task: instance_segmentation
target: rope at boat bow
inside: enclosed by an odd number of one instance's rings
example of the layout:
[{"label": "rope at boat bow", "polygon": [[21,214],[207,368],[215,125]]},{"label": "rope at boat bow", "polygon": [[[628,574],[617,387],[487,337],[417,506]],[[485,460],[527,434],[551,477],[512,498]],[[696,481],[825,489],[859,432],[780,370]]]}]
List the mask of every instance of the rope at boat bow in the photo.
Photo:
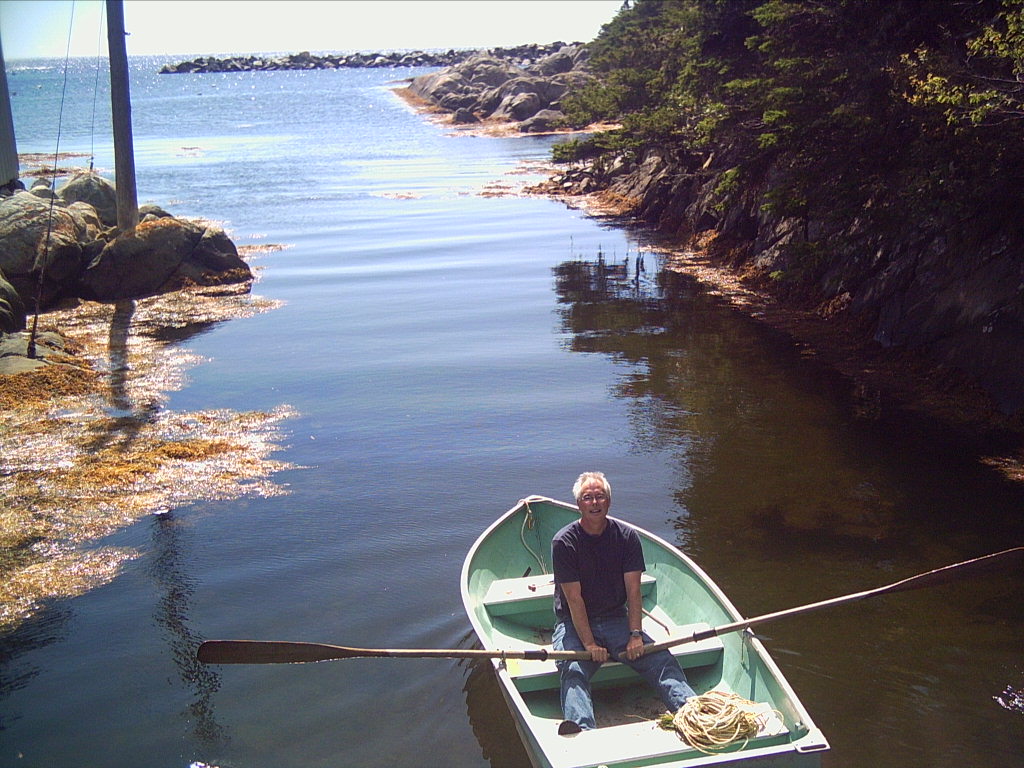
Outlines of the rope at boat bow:
[{"label": "rope at boat bow", "polygon": [[544,561],[527,543],[525,537],[525,532],[527,528],[534,529],[536,522],[530,504],[530,500],[536,500],[540,497],[531,496],[520,500],[520,504],[524,505],[526,513],[520,532],[520,536],[522,544],[538,563],[542,574],[547,574],[547,569]]}]

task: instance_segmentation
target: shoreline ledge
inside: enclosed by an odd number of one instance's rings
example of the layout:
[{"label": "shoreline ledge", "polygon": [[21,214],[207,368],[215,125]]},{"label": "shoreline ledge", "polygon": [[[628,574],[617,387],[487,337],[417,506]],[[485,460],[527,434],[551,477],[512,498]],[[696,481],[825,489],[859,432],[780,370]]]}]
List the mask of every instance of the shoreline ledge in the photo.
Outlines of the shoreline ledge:
[{"label": "shoreline ledge", "polygon": [[[917,351],[884,347],[864,337],[857,326],[814,306],[805,306],[779,299],[764,281],[722,263],[715,244],[717,233],[708,231],[702,238],[686,241],[663,236],[643,248],[664,258],[664,269],[690,276],[709,294],[716,296],[757,323],[786,335],[803,356],[814,360],[848,380],[853,417],[864,422],[881,422],[960,446],[982,465],[1012,483],[1024,483],[1024,413],[1004,414],[985,390],[967,374],[944,365]],[[635,214],[641,200],[605,189],[581,191],[580,186],[566,183],[564,171],[556,171],[548,181],[525,189],[526,193],[559,201],[590,216],[624,228],[651,225]]]}]

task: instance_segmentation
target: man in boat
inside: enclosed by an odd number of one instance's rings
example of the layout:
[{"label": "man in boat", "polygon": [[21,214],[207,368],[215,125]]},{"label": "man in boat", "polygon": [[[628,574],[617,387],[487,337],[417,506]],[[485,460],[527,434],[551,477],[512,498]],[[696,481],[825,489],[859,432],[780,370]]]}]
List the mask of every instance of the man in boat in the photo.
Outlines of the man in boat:
[{"label": "man in boat", "polygon": [[580,519],[560,530],[552,540],[552,560],[554,573],[556,626],[553,635],[554,650],[585,650],[591,653],[591,661],[561,660],[557,662],[560,674],[562,711],[565,719],[559,727],[559,733],[565,735],[596,728],[590,679],[603,662],[610,660],[628,664],[657,690],[668,710],[674,714],[694,692],[675,658],[666,649],[646,656],[643,645],[653,642],[642,630],[641,576],[645,566],[640,539],[633,529],[608,516],[611,500],[611,485],[601,472],[584,472],[575,482],[573,493],[580,511]]}]

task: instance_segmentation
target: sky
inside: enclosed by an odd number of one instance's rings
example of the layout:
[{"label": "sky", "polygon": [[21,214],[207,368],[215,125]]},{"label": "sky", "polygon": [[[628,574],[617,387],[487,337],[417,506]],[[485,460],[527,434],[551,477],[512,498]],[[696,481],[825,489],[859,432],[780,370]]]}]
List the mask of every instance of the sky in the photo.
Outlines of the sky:
[{"label": "sky", "polygon": [[[244,0],[123,0],[128,55],[208,55],[271,52],[373,51],[505,47],[531,43],[590,41],[617,12],[623,0]],[[106,37],[103,0],[0,0],[0,42],[5,59],[106,55]]]}]

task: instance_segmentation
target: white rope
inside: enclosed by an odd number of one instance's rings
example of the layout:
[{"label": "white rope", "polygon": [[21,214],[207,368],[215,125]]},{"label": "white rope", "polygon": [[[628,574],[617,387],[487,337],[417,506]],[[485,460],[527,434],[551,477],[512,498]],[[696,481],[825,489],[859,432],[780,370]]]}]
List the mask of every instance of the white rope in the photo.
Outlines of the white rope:
[{"label": "white rope", "polygon": [[727,749],[742,740],[736,751],[741,750],[751,738],[755,737],[766,723],[768,715],[759,705],[736,694],[713,690],[701,695],[689,698],[676,714],[666,713],[658,721],[662,728],[676,730],[691,746],[707,754],[714,754]]}]

